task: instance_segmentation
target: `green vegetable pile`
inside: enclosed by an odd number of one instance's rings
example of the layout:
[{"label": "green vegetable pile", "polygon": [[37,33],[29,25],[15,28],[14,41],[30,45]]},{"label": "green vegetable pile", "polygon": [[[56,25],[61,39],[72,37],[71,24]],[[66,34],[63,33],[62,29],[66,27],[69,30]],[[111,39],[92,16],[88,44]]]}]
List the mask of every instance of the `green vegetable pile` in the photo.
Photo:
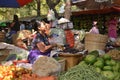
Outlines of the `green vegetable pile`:
[{"label": "green vegetable pile", "polygon": [[120,80],[120,62],[118,61],[113,60],[109,54],[104,54],[103,56],[99,56],[97,52],[95,51],[90,52],[88,55],[87,54],[83,61],[80,62],[88,65],[94,66],[96,71],[97,72],[106,77],[107,78],[109,79],[107,80]]},{"label": "green vegetable pile", "polygon": [[61,75],[60,75],[58,80],[108,80],[108,79],[99,73],[96,72],[94,67],[90,65],[88,65],[83,62],[79,64],[80,65],[75,66],[70,69],[65,73]]}]

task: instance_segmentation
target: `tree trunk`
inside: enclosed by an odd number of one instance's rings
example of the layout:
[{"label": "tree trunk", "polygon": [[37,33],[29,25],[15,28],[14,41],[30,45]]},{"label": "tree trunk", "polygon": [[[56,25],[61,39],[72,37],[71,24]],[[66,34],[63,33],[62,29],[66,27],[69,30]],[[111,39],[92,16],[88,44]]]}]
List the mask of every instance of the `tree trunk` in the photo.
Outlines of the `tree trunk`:
[{"label": "tree trunk", "polygon": [[58,18],[58,14],[55,8],[55,7],[60,1],[61,0],[57,0],[54,2],[51,0],[46,0],[46,2],[49,7],[49,8],[53,10],[55,14],[55,17]]},{"label": "tree trunk", "polygon": [[66,19],[70,20],[71,12],[71,1],[70,0],[66,0],[66,3],[64,16]]},{"label": "tree trunk", "polygon": [[36,0],[37,2],[37,15],[39,18],[40,14],[40,0]]}]

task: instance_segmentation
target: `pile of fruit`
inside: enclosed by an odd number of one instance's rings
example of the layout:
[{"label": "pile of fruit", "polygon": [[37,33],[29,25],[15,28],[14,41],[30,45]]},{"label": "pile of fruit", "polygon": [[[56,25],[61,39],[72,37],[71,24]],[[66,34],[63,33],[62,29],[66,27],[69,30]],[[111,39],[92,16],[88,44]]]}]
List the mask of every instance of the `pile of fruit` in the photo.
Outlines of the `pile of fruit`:
[{"label": "pile of fruit", "polygon": [[31,70],[30,70],[23,68],[17,67],[13,65],[14,66],[0,66],[0,80],[10,80],[15,79],[20,80],[23,74],[31,73]]},{"label": "pile of fruit", "polygon": [[32,73],[32,70],[29,70],[25,68],[17,67],[14,65],[10,66],[0,66],[0,80],[56,80],[57,79],[56,76],[51,76],[53,75],[49,76],[41,77],[37,75]]},{"label": "pile of fruit", "polygon": [[113,60],[109,54],[104,54],[103,56],[99,56],[99,53],[97,53],[94,51],[92,52],[87,55],[86,56],[83,61],[80,62],[85,64],[94,66],[96,71],[97,72],[103,75],[110,80],[120,80],[120,62],[118,61]]}]

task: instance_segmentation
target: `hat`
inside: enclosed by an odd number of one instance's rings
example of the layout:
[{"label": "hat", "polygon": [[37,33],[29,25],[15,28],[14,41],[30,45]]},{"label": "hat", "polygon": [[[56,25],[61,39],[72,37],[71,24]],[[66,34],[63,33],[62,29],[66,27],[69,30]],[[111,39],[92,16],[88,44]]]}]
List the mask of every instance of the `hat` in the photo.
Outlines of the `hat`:
[{"label": "hat", "polygon": [[65,18],[61,18],[58,20],[58,24],[66,23],[67,22],[71,22],[67,19]]}]

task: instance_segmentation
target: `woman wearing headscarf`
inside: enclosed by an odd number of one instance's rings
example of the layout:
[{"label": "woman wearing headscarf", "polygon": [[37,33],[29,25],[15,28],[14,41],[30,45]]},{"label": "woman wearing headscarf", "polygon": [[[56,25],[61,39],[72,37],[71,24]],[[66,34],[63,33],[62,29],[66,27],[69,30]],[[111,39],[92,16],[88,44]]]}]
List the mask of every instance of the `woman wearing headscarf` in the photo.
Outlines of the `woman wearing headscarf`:
[{"label": "woman wearing headscarf", "polygon": [[32,48],[28,56],[28,61],[33,64],[35,60],[41,56],[48,56],[49,58],[50,54],[50,53],[53,47],[56,47],[56,44],[51,44],[49,43],[48,32],[46,35],[47,28],[46,24],[43,22],[36,21],[38,22],[36,22],[38,30],[37,31],[36,35],[33,40],[32,43]]}]

